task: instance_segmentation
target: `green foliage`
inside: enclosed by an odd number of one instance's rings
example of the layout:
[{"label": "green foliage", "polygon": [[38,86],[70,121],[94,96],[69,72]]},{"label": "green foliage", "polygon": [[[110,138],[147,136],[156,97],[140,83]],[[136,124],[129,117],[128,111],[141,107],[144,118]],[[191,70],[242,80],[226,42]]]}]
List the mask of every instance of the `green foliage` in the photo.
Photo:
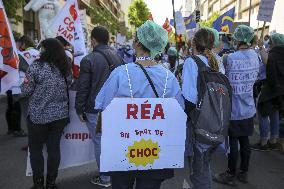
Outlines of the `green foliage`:
[{"label": "green foliage", "polygon": [[107,10],[99,8],[100,7],[93,6],[89,8],[88,7],[87,11],[91,18],[93,24],[97,24],[103,26],[104,26],[113,34],[115,34],[119,27],[119,25],[116,18],[109,12]]},{"label": "green foliage", "polygon": [[12,20],[13,22],[11,23],[18,24],[23,19],[22,16],[18,15],[18,10],[21,9],[25,2],[25,0],[3,0],[3,2],[8,19],[9,18],[14,20]]},{"label": "green foliage", "polygon": [[213,23],[220,15],[220,13],[218,12],[214,12],[211,17],[207,20],[201,21],[200,24],[201,27],[208,27],[213,28]]},{"label": "green foliage", "polygon": [[133,38],[133,33],[131,31],[127,31],[126,37],[127,39],[128,40]]},{"label": "green foliage", "polygon": [[150,11],[147,5],[144,1],[145,0],[135,0],[131,5],[129,8],[128,16],[129,20],[129,23],[137,28],[137,27],[141,26],[144,22],[148,20],[148,16],[150,15]]}]

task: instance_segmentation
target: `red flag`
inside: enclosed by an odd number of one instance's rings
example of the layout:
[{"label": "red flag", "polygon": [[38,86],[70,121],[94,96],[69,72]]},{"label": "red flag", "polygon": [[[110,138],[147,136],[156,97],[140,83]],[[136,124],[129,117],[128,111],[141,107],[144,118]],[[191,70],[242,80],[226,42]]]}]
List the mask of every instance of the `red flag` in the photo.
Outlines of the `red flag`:
[{"label": "red flag", "polygon": [[12,87],[16,85],[19,81],[18,64],[19,60],[15,43],[13,35],[11,31],[7,17],[5,11],[2,1],[3,0],[0,0],[0,58],[0,75],[1,73],[0,82],[0,93],[4,93]]},{"label": "red flag", "polygon": [[167,17],[164,24],[163,23],[163,28],[167,30],[168,34],[169,33],[173,30],[172,29],[170,25],[170,23]]},{"label": "red flag", "polygon": [[155,21],[153,19],[152,13],[150,13],[148,17],[148,21],[149,20]]}]

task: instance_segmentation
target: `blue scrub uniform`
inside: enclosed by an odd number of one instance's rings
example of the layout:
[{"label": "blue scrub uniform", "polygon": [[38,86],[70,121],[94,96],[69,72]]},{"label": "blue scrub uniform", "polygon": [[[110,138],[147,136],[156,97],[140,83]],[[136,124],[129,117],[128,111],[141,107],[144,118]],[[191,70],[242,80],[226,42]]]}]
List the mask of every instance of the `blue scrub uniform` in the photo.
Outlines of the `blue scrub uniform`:
[{"label": "blue scrub uniform", "polygon": [[[111,173],[113,186],[119,188],[129,187],[129,183],[133,183],[136,178],[136,187],[146,188],[161,188],[159,187],[164,179],[172,178],[174,175],[173,169],[164,169],[160,170],[135,171],[121,172],[115,172]],[[113,98],[118,97],[131,97],[130,89],[127,76],[126,65],[122,65],[113,71],[97,96],[95,102],[95,108],[100,110],[104,110],[111,102]],[[184,100],[182,96],[178,81],[173,74],[161,65],[150,66],[144,67],[149,75],[153,82],[159,97],[162,97],[164,93],[164,89],[168,71],[168,77],[167,86],[164,98],[174,98],[178,101],[182,108],[184,108]],[[133,63],[127,64],[127,65],[127,66],[132,87],[133,95],[134,98],[154,98],[156,97],[145,75],[139,66]]]}]

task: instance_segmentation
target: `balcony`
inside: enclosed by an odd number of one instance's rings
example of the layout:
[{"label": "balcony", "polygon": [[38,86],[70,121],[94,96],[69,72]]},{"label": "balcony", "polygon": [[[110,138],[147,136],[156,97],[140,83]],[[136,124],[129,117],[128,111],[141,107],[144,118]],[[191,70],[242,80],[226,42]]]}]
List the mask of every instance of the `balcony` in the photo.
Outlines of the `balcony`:
[{"label": "balcony", "polygon": [[100,5],[101,5],[107,10],[118,20],[119,20],[120,14],[120,5],[117,1],[111,0],[99,0]]},{"label": "balcony", "polygon": [[88,6],[92,5],[90,4],[91,2],[91,0],[81,0],[81,2]]}]

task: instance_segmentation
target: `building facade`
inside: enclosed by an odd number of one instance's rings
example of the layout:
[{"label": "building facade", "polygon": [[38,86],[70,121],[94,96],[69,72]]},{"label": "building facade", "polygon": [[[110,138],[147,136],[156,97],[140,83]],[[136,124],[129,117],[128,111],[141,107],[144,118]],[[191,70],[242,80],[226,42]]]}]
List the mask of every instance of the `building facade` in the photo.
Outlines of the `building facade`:
[{"label": "building facade", "polygon": [[[235,22],[240,22],[248,24],[256,30],[258,28],[262,30],[263,22],[258,22],[257,19],[258,12],[261,0],[200,0],[201,20],[205,20],[211,17],[214,12],[218,12],[222,14],[234,7],[235,7]],[[283,23],[284,16],[284,12],[280,9],[283,9],[284,5],[284,0],[276,0],[274,11],[271,23],[267,23],[265,27],[265,33],[274,32],[284,33],[284,21]]]},{"label": "building facade", "polygon": [[194,10],[195,6],[195,0],[183,0],[182,4],[182,8],[181,10],[184,17],[187,17],[191,15]]},{"label": "building facade", "polygon": [[127,31],[131,31],[133,28],[130,24],[128,20],[129,20],[128,17],[129,8],[132,3],[135,0],[120,0],[121,8],[121,9],[123,13],[123,19],[125,22],[125,24]]}]

